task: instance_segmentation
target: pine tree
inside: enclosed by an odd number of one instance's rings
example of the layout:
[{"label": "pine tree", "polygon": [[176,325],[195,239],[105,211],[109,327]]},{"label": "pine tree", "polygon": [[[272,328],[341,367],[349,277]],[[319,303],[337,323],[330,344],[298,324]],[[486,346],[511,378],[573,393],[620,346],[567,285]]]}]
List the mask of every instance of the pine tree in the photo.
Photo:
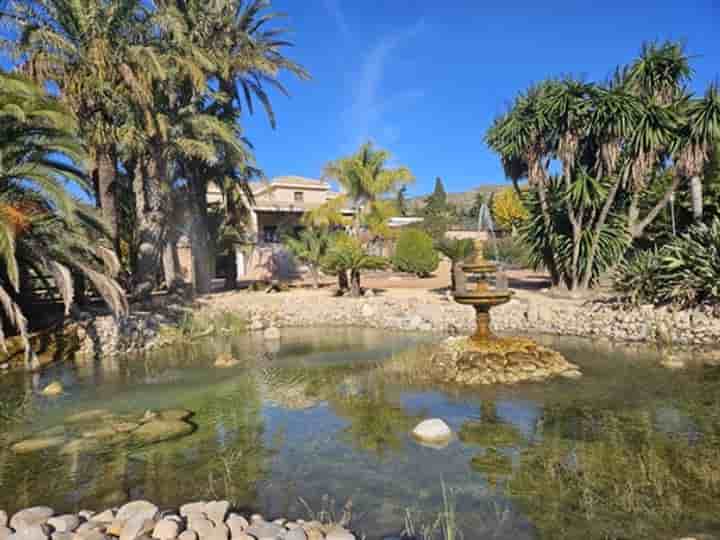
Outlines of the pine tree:
[{"label": "pine tree", "polygon": [[445,214],[448,208],[447,197],[441,177],[436,177],[434,190],[432,194],[426,198],[425,213],[431,215]]}]

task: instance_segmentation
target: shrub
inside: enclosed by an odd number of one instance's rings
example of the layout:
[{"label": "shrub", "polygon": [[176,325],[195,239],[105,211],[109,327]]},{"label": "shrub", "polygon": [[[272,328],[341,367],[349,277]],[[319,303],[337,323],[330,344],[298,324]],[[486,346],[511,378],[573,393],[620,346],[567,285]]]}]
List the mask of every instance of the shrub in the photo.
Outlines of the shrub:
[{"label": "shrub", "polygon": [[720,301],[720,218],[715,218],[711,225],[701,224],[690,227],[686,232],[661,248],[638,253],[620,265],[614,276],[614,288],[633,302],[646,302],[660,304],[672,303],[682,307],[689,307],[703,303],[716,303]]},{"label": "shrub", "polygon": [[392,261],[395,269],[402,272],[414,273],[419,277],[428,277],[431,273],[437,269],[439,262],[439,253],[434,249],[433,241],[430,235],[418,229],[407,229],[400,234]]},{"label": "shrub", "polygon": [[504,265],[519,268],[530,266],[528,260],[529,254],[529,250],[520,237],[503,237],[495,239],[495,245],[488,244],[486,256],[496,260]]}]

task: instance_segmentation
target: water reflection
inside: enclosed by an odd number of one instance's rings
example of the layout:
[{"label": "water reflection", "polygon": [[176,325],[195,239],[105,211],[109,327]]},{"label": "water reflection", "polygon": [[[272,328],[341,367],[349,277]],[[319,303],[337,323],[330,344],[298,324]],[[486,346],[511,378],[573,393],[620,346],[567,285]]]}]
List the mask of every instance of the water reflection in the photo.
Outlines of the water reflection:
[{"label": "water reflection", "polygon": [[[239,509],[305,518],[301,497],[317,510],[328,493],[341,505],[349,498],[362,515],[356,524],[372,538],[399,533],[409,511],[418,522],[432,523],[443,508],[441,480],[453,495],[459,522],[467,538],[655,538],[716,531],[720,524],[720,381],[703,370],[672,374],[654,367],[653,360],[636,352],[629,361],[616,351],[605,353],[576,344],[551,343],[587,373],[583,380],[484,389],[429,388],[392,380],[374,369],[379,360],[414,344],[414,337],[379,332],[335,329],[331,332],[298,331],[285,334],[273,347],[251,336],[222,339],[136,360],[113,359],[45,372],[37,382],[14,374],[0,380],[0,509],[47,503],[60,511],[116,505],[132,497],[146,497],[168,507],[199,498],[229,498]],[[78,438],[78,428],[67,423],[69,414],[97,409],[108,413],[95,415],[100,424],[155,410],[181,408],[194,411],[192,435],[156,444],[106,444],[92,441],[16,456],[8,447],[25,436]],[[441,450],[420,446],[408,436],[415,423],[430,416],[446,418],[458,438]],[[59,400],[42,397],[35,388],[59,378],[68,391]],[[218,353],[228,353],[242,361],[240,367],[225,370],[211,367]]]}]

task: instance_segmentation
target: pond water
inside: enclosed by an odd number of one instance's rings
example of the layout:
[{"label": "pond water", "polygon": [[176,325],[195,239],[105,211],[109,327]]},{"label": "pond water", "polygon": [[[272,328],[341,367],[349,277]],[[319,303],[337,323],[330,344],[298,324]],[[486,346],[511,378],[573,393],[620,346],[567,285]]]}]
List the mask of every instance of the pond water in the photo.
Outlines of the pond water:
[{"label": "pond water", "polygon": [[[452,507],[464,539],[663,538],[720,531],[720,372],[702,367],[674,373],[660,368],[653,353],[633,353],[566,339],[543,341],[583,368],[583,379],[470,390],[451,387],[431,387],[379,377],[376,365],[394,354],[426,354],[425,337],[358,329],[288,330],[274,347],[246,336],[227,337],[134,359],[103,359],[90,365],[56,367],[33,379],[13,374],[0,380],[0,507],[9,511],[42,503],[61,511],[107,508],[132,498],[147,498],[166,508],[196,499],[227,498],[241,510],[294,518],[324,511],[341,514],[351,500],[354,528],[373,540],[400,534],[409,515],[416,531],[433,524],[442,509]],[[193,433],[156,444],[68,445],[20,455],[8,449],[13,442],[39,434],[73,442],[86,427],[67,423],[77,413],[100,410],[91,429],[102,430],[105,422],[178,407],[192,411]],[[458,435],[445,449],[420,446],[408,434],[415,424],[427,417],[443,417]],[[60,380],[67,391],[60,397],[44,397],[36,390],[53,380]],[[242,364],[223,370],[212,366],[217,354],[230,351]]]}]

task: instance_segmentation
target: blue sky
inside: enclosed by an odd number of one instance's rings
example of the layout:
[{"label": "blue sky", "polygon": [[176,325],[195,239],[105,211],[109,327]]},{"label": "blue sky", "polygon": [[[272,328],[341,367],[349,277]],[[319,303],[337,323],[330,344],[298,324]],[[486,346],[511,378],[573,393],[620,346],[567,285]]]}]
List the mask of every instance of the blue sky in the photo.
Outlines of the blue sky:
[{"label": "blue sky", "polygon": [[392,151],[396,163],[409,166],[417,178],[409,193],[419,194],[431,191],[436,176],[442,176],[448,191],[461,191],[480,185],[505,182],[497,157],[484,146],[483,135],[493,118],[504,111],[516,93],[539,79],[573,73],[588,80],[604,80],[618,64],[628,63],[636,56],[643,41],[673,39],[685,41],[696,74],[691,87],[699,93],[720,76],[720,0],[608,0],[601,2],[558,1],[398,0],[273,0],[274,11],[285,12],[295,47],[287,53],[312,73],[312,80],[304,82],[283,76],[292,96],[288,99],[276,92],[272,97],[278,121],[277,130],[272,130],[261,108],[243,118],[243,129],[255,147],[258,164],[268,177],[291,174],[318,178],[325,162],[351,152],[367,138]]},{"label": "blue sky", "polygon": [[436,175],[442,177],[448,191],[461,191],[478,185],[505,182],[497,157],[485,147],[482,137],[494,117],[504,111],[515,94],[533,82],[553,75],[574,74],[590,80],[604,80],[616,65],[629,62],[638,54],[642,41],[672,39],[685,41],[696,72],[692,88],[699,93],[720,76],[720,1],[610,0],[602,2],[449,0],[445,2],[422,0],[273,0],[275,10],[287,13],[295,47],[288,53],[312,73],[312,81],[298,82],[286,77],[292,98],[273,97],[279,125],[274,132],[260,111],[244,121],[244,130],[255,146],[258,163],[268,176],[290,174],[317,177],[326,161],[350,152],[368,137],[391,151],[397,163],[409,166],[418,178],[410,193],[430,192]]}]

